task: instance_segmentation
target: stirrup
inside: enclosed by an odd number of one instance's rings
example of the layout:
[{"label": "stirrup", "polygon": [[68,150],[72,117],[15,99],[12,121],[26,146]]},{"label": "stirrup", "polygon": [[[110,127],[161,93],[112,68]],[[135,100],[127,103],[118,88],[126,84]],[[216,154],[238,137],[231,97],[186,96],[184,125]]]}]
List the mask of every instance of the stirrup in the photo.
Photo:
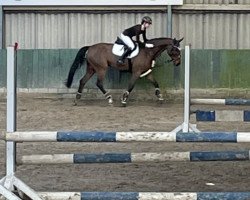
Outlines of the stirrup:
[{"label": "stirrup", "polygon": [[116,61],[118,62],[116,63],[120,64],[124,64],[124,60],[120,59]]}]

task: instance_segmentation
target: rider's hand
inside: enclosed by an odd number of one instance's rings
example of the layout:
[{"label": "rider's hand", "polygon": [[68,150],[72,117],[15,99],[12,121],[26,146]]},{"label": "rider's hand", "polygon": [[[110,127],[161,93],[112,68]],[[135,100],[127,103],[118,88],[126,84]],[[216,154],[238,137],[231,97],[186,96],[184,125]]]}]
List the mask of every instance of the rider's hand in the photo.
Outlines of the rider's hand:
[{"label": "rider's hand", "polygon": [[138,44],[140,48],[145,48],[145,43],[143,43],[140,41],[138,41]]},{"label": "rider's hand", "polygon": [[146,43],[145,46],[145,47],[149,48],[153,48],[154,46],[155,45]]}]

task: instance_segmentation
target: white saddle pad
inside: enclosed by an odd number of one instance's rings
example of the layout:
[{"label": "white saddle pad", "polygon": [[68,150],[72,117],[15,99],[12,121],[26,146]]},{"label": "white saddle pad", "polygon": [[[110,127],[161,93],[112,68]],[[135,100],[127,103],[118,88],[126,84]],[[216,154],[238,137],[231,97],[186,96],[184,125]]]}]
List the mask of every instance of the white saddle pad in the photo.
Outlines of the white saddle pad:
[{"label": "white saddle pad", "polygon": [[[116,42],[113,46],[112,51],[112,53],[116,55],[117,56],[122,56],[124,52],[124,45],[116,44]],[[136,49],[130,54],[131,55],[127,57],[129,58],[132,58],[138,55],[139,51],[139,49],[138,45],[136,45]]]}]

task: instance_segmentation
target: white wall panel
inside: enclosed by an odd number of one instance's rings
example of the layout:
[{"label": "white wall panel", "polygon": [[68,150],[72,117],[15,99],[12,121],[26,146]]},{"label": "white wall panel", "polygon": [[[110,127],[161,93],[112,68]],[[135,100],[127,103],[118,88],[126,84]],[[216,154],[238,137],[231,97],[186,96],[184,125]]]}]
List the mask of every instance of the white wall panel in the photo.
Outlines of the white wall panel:
[{"label": "white wall panel", "polygon": [[[87,12],[48,12],[46,13],[41,12],[35,13],[36,12],[5,13],[5,46],[18,42],[21,48],[29,49],[38,48],[44,49],[57,48],[78,48],[100,42],[114,42],[116,38],[124,29],[140,22],[141,18],[145,15],[149,15],[153,20],[153,24],[147,31],[147,38],[163,37],[167,34],[167,13],[157,11],[151,12],[141,12],[137,13],[127,12],[99,12],[95,13]],[[209,49],[213,48],[220,49],[237,49],[235,48],[245,49],[250,48],[250,43],[249,39],[250,31],[250,13],[238,13],[234,12],[230,13],[220,12],[199,12],[181,11],[173,14],[173,37],[179,38],[184,37],[185,39],[182,45],[187,44],[192,44],[192,48],[202,48]]]},{"label": "white wall panel", "polygon": [[199,48],[197,49],[203,48],[203,15],[197,14],[174,14],[173,21],[173,36],[177,38],[181,38],[184,37],[184,41],[182,43],[182,47],[186,46],[184,45],[187,44],[191,44],[192,46],[192,48]]},{"label": "white wall panel", "polygon": [[250,47],[250,38],[250,14],[239,14],[238,17],[238,47],[241,49],[249,49]]},{"label": "white wall panel", "polygon": [[17,14],[5,14],[6,22],[6,44],[12,44],[17,41],[20,45],[20,48],[78,48],[82,46],[89,45],[100,42],[114,42],[116,38],[124,29],[136,24],[140,23],[142,16],[149,15],[153,20],[153,24],[147,32],[148,38],[158,37],[162,37],[166,35],[167,13],[138,13],[140,14],[132,13],[100,13],[96,14],[92,13],[73,13],[49,14],[39,13],[35,14],[31,13],[21,13]]},{"label": "white wall panel", "polygon": [[237,15],[235,14],[208,14],[204,16],[204,24],[203,22],[204,29],[204,48],[209,49],[215,49],[213,48],[220,49],[236,49],[237,47]]}]

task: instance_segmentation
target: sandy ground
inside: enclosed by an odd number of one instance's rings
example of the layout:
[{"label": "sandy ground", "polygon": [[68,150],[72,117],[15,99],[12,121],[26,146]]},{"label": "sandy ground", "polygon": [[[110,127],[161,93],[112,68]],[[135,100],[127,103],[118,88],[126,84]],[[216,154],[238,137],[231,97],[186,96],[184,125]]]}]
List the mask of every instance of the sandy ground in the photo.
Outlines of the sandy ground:
[{"label": "sandy ground", "polygon": [[[250,191],[250,161],[234,162],[229,161],[227,162],[175,162],[153,163],[131,164],[105,164],[51,165],[23,165],[17,167],[16,175],[31,187],[38,191],[113,191],[176,192],[221,191]],[[17,130],[23,131],[36,130],[92,130],[115,131],[170,131],[180,124],[183,118],[183,105],[164,103],[160,105],[153,101],[130,101],[128,107],[124,108],[117,105],[112,107],[108,106],[106,100],[82,100],[78,106],[72,106],[72,99],[66,98],[55,98],[49,97],[41,95],[19,95],[18,99],[17,114]],[[219,150],[243,150],[250,149],[250,144],[192,143],[23,143],[25,144],[18,143],[18,157],[21,155],[55,153],[80,153],[103,152],[153,152],[176,151],[195,151],[202,150],[206,151]],[[224,131],[250,131],[250,123],[238,122],[222,123],[198,123],[198,129],[205,131],[221,130]],[[6,100],[3,94],[0,99],[0,132],[4,131],[6,127]],[[5,176],[5,143],[0,140],[0,177]],[[209,185],[206,183],[212,183],[215,185]],[[222,110],[223,106],[218,107]],[[230,106],[226,109],[232,109]]]}]

